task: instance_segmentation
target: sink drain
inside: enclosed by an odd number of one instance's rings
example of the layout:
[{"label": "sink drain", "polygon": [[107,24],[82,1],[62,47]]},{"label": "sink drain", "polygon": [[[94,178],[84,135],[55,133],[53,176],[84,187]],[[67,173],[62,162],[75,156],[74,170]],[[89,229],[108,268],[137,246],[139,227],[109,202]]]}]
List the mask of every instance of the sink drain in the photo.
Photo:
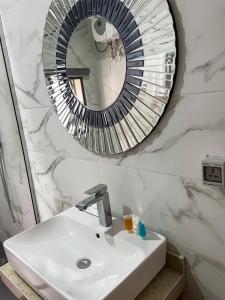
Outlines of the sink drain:
[{"label": "sink drain", "polygon": [[80,269],[85,269],[89,268],[91,264],[91,260],[86,258],[82,258],[81,260],[80,258],[77,262],[77,267]]}]

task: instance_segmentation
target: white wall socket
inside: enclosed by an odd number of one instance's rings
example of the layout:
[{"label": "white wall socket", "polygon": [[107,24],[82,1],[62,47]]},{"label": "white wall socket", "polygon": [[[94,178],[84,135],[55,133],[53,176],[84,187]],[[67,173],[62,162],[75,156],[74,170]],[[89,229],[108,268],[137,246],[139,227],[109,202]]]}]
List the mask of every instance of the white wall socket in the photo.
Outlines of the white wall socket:
[{"label": "white wall socket", "polygon": [[225,187],[225,158],[218,157],[214,156],[208,156],[203,160],[202,164],[202,168],[203,184],[210,185]]}]

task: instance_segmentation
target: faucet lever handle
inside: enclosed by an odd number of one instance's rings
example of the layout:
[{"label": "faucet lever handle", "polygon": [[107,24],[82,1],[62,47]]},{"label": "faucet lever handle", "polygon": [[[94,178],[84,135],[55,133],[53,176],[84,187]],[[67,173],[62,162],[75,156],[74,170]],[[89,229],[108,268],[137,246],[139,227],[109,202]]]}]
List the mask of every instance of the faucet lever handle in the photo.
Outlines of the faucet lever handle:
[{"label": "faucet lever handle", "polygon": [[90,195],[96,194],[103,195],[107,192],[107,185],[103,184],[99,184],[85,192],[85,194]]}]

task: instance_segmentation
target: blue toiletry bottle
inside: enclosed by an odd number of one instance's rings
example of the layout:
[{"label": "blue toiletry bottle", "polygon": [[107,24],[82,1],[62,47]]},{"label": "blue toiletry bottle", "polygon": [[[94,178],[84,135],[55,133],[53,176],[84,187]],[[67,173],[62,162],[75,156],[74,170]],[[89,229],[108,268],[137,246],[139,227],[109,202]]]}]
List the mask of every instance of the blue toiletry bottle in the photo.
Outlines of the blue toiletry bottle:
[{"label": "blue toiletry bottle", "polygon": [[141,221],[139,221],[138,227],[138,231],[140,236],[142,239],[146,239],[147,235],[146,227],[145,226],[143,222]]}]

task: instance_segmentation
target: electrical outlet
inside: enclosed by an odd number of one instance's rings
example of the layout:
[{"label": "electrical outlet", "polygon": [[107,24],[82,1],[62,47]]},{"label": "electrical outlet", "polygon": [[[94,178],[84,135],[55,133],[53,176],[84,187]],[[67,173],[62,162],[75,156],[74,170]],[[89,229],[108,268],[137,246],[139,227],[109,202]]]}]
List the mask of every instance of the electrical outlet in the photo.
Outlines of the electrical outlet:
[{"label": "electrical outlet", "polygon": [[204,167],[204,179],[208,181],[221,183],[222,185],[222,171],[221,167],[205,166]]},{"label": "electrical outlet", "polygon": [[202,169],[203,179],[203,183],[208,185],[212,185],[225,187],[225,158],[207,156],[205,160],[202,163]]}]

